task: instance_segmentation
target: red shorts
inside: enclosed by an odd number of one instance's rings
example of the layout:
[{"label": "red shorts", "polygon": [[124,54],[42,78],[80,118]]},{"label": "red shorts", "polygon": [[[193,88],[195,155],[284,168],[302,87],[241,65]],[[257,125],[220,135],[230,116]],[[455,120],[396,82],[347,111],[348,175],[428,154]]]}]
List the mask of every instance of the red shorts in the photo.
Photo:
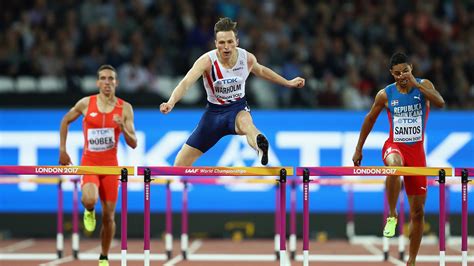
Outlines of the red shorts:
[{"label": "red shorts", "polygon": [[[396,153],[400,155],[402,160],[402,165],[412,167],[426,167],[426,158],[423,145],[421,142],[413,145],[409,145],[398,143],[394,143],[386,141],[384,145],[382,151],[382,155],[385,166],[387,164],[385,160],[389,154]],[[404,176],[404,182],[405,188],[407,195],[425,195],[427,192],[427,176]]]},{"label": "red shorts", "polygon": [[[83,184],[92,183],[98,187],[100,200],[110,202],[116,202],[118,197],[119,175],[83,175],[81,181],[81,188],[85,185]],[[81,165],[86,166],[116,166],[118,165],[116,161],[112,161],[106,162],[102,160],[98,165],[97,160],[93,160],[83,157],[82,160]]]}]

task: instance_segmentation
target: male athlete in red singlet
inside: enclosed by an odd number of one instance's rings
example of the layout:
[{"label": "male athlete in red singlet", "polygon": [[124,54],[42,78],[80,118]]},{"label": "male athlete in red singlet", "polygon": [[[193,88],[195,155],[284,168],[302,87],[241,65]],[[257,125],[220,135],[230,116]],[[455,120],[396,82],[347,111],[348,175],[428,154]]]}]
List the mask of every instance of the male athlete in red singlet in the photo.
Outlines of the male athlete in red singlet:
[{"label": "male athlete in red singlet", "polygon": [[[370,112],[366,116],[360,134],[358,143],[353,158],[354,166],[360,166],[362,158],[362,148],[378,116],[383,109],[387,110],[390,126],[390,134],[382,149],[382,158],[386,166],[402,166],[423,167],[427,166],[423,144],[425,128],[431,103],[438,107],[444,107],[444,101],[442,97],[429,80],[416,78],[412,75],[412,65],[408,63],[407,56],[402,53],[395,53],[390,59],[390,72],[396,81],[378,92]],[[427,190],[427,176],[404,176],[405,190],[409,199],[411,224],[409,258],[406,265],[415,265],[416,258],[420,245],[423,233],[424,217],[424,207]],[[386,176],[386,193],[390,210],[383,233],[385,237],[394,237],[397,219],[396,205],[401,188],[399,176]]]},{"label": "male athlete in red singlet", "polygon": [[[131,105],[115,96],[115,91],[118,84],[116,71],[111,65],[102,65],[97,72],[98,79],[96,84],[99,89],[99,94],[82,98],[62,119],[60,130],[60,153],[59,164],[64,165],[73,164],[66,150],[66,142],[69,124],[75,120],[83,114],[84,147],[81,165],[94,166],[117,166],[117,145],[120,133],[124,135],[126,143],[134,149],[137,145],[137,140],[135,135],[133,109]],[[118,176],[84,175],[82,179],[82,202],[85,208],[84,223],[86,230],[92,232],[95,228],[95,205],[100,196],[102,208],[102,225],[101,232],[102,250],[99,260],[99,266],[108,265],[108,253],[115,231],[115,207],[118,195]]]}]

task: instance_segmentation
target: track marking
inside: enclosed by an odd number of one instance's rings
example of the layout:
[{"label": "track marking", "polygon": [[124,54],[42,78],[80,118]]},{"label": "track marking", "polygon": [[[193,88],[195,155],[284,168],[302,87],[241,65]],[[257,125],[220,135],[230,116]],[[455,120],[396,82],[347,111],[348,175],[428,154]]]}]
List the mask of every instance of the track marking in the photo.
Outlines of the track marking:
[{"label": "track marking", "polygon": [[[376,247],[372,244],[362,244],[363,247],[367,250],[374,255],[380,255],[382,258],[383,256],[383,251]],[[401,266],[405,265],[405,263],[391,256],[389,256],[387,260],[395,265],[399,265]]]},{"label": "track marking", "polygon": [[[68,256],[60,259],[59,259],[49,262],[48,262],[44,264],[40,264],[39,266],[50,266],[59,265],[64,263],[73,261],[75,260],[73,256],[71,255]],[[84,253],[90,253],[99,251],[100,253],[101,249],[101,245],[99,245],[91,249],[84,251]],[[117,246],[118,241],[113,240],[110,248]],[[80,253],[79,256],[80,258]],[[98,262],[98,257],[97,260]]]},{"label": "track marking", "polygon": [[[195,252],[196,251],[201,247],[203,243],[201,240],[197,239],[192,242],[188,249],[188,255]],[[183,260],[183,259],[182,255],[178,255],[167,262],[162,266],[173,266],[179,262]]]},{"label": "track marking", "polygon": [[0,248],[0,253],[10,253],[23,249],[33,246],[35,244],[35,240],[33,239],[28,239],[18,242],[12,244],[2,248]]}]

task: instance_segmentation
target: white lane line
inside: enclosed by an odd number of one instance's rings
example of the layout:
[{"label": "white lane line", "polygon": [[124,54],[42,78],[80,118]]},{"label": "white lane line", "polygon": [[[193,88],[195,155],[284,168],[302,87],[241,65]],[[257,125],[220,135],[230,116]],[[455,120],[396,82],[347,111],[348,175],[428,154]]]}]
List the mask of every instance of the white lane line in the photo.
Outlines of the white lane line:
[{"label": "white lane line", "polygon": [[[69,255],[69,256],[43,264],[38,265],[41,266],[50,266],[59,265],[65,263],[70,262],[75,260],[73,256]],[[99,245],[91,249],[84,251],[84,253],[89,253],[100,252],[101,250],[101,245]],[[118,241],[114,241],[114,239],[111,244],[111,248],[117,246]],[[98,260],[100,258],[97,258],[97,262]]]},{"label": "white lane line", "polygon": [[[202,245],[203,244],[201,240],[194,240],[191,244],[188,249],[188,255],[193,253],[199,249]],[[183,260],[183,259],[182,255],[178,255],[164,264],[163,266],[173,266],[179,262]]]},{"label": "white lane line", "polygon": [[[375,247],[374,245],[370,244],[363,244],[362,246],[367,250],[374,255],[380,255],[381,259],[383,256],[383,251]],[[405,263],[391,256],[389,256],[387,260],[395,265],[405,266]]]},{"label": "white lane line", "polygon": [[18,242],[12,244],[2,248],[0,248],[0,253],[10,253],[23,249],[33,246],[35,244],[35,240],[33,239],[28,239]]}]

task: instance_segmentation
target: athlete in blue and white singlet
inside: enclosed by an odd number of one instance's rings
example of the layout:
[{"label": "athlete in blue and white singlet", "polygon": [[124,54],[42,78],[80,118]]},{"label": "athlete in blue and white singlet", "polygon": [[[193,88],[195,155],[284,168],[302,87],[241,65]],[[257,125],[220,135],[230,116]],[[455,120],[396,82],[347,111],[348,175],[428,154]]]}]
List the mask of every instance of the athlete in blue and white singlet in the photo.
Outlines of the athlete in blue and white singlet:
[{"label": "athlete in blue and white singlet", "polygon": [[[382,152],[384,164],[392,167],[403,166],[426,167],[426,160],[423,145],[425,128],[431,103],[440,108],[444,106],[444,100],[428,79],[416,79],[412,73],[412,65],[407,63],[407,56],[402,53],[395,53],[390,60],[390,71],[395,80],[393,84],[387,86],[378,92],[375,98],[374,104],[364,120],[357,145],[352,159],[355,166],[361,165],[363,145],[374,125],[378,116],[383,109],[387,110],[390,127],[389,137],[385,143]],[[427,181],[426,176],[404,176],[405,189],[410,205],[410,219],[411,225],[409,253],[407,264],[411,266],[415,264],[424,229],[424,207],[427,190]],[[401,188],[400,176],[387,176],[385,182],[386,194],[389,206],[389,212],[383,233],[384,237],[394,237],[397,223],[397,217],[396,207]]]},{"label": "athlete in blue and white singlet", "polygon": [[269,144],[266,138],[254,125],[245,97],[245,81],[250,73],[267,80],[291,88],[300,88],[304,86],[305,80],[299,77],[289,80],[282,77],[270,69],[258,63],[254,55],[238,47],[236,23],[228,18],[222,18],[214,26],[216,49],[202,55],[176,87],[168,101],[160,104],[160,111],[165,114],[170,112],[194,82],[201,77],[207,94],[207,108],[199,123],[176,157],[174,166],[191,166],[199,157],[213,146],[225,135],[245,135],[250,146],[257,150],[260,162],[263,166],[268,163],[268,150]]}]

